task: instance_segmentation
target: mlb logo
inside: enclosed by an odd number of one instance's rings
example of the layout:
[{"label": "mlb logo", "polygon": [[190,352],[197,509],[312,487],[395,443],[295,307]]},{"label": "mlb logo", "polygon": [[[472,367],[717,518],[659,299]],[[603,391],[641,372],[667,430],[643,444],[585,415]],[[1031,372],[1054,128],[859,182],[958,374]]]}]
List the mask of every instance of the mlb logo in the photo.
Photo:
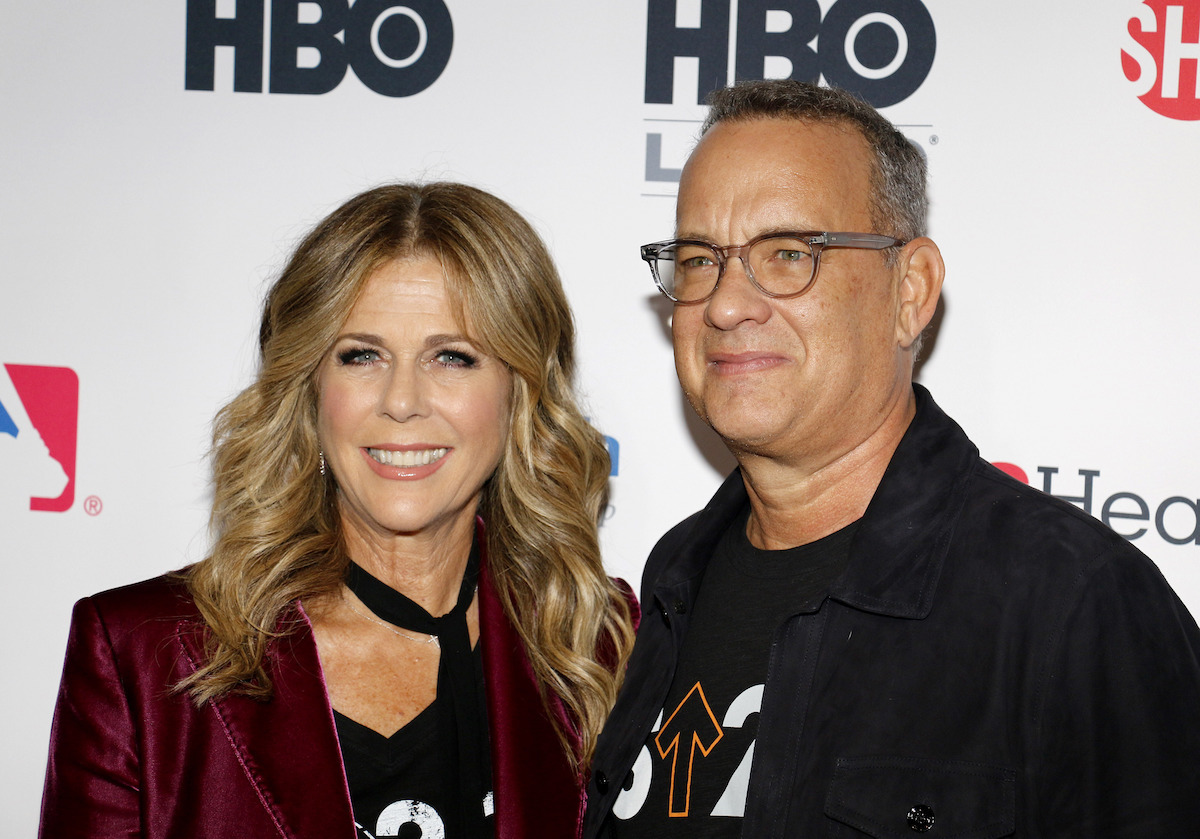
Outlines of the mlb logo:
[{"label": "mlb logo", "polygon": [[77,374],[70,368],[5,364],[0,367],[0,509],[27,508],[33,510],[64,512],[72,506],[75,490],[79,382]]}]

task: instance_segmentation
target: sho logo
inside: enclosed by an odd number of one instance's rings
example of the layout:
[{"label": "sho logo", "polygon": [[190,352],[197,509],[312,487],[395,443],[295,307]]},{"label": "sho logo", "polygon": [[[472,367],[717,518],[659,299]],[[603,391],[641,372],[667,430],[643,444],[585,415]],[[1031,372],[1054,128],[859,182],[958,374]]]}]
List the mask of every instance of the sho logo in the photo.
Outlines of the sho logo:
[{"label": "sho logo", "polygon": [[[685,0],[649,0],[648,11],[645,98],[646,104],[672,104],[677,59],[693,59],[699,62],[695,104],[703,103],[709,93],[733,79],[787,78],[816,83],[822,76],[829,84],[858,94],[879,109],[906,99],[920,87],[931,69],[936,47],[936,34],[931,15],[920,0],[837,0],[823,17],[816,0]],[[736,21],[731,21],[731,11],[736,5]],[[785,71],[767,73],[772,66]]]},{"label": "sho logo", "polygon": [[57,512],[68,511],[74,500],[75,484],[79,382],[76,373],[68,368],[5,364],[0,367],[0,509],[26,509]]},{"label": "sho logo", "polygon": [[1200,0],[1174,0],[1145,0],[1129,20],[1121,55],[1122,68],[1136,95],[1148,107],[1160,115],[1179,120],[1200,120]]},{"label": "sho logo", "polygon": [[216,49],[229,46],[233,51],[233,91],[261,93],[268,40],[269,93],[324,94],[340,85],[349,67],[370,90],[386,96],[407,97],[425,90],[437,80],[449,62],[453,41],[453,23],[443,0],[311,0],[227,0],[221,7],[236,4],[234,13],[218,16],[218,0],[187,0],[185,89],[213,91]]}]

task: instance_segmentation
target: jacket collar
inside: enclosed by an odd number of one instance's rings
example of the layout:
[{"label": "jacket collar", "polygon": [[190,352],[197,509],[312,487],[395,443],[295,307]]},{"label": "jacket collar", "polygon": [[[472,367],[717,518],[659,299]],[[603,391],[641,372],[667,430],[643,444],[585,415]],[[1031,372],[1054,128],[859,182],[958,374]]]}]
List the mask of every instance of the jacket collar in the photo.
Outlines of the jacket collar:
[{"label": "jacket collar", "polygon": [[[260,801],[270,814],[281,837],[325,836],[352,839],[354,822],[337,736],[310,622],[301,608],[294,617],[303,622],[295,631],[277,640],[269,651],[274,692],[269,702],[231,693],[209,703]],[[204,660],[203,631],[197,623],[181,625],[180,639],[193,667]]]},{"label": "jacket collar", "polygon": [[[959,426],[938,407],[925,387],[914,385],[917,412],[896,450],[865,513],[850,549],[850,560],[842,577],[832,586],[829,597],[861,610],[897,617],[917,619],[928,615],[955,521],[965,499],[964,488],[977,462],[978,451]],[[682,597],[690,603],[717,541],[749,502],[740,471],[736,469],[723,483],[704,510],[694,516],[694,525],[678,547],[679,561],[661,576],[655,590],[664,607],[669,597]]]},{"label": "jacket collar", "polygon": [[894,454],[860,524],[851,547],[851,558],[844,575],[833,585],[829,597],[859,609],[896,617],[918,619],[928,615],[954,526],[966,497],[965,488],[978,461],[978,450],[959,426],[938,407],[926,389],[915,384],[916,414]]},{"label": "jacket collar", "polygon": [[[537,837],[575,837],[580,829],[585,801],[581,775],[568,759],[556,733],[555,720],[571,735],[576,733],[560,700],[548,691],[542,697],[518,632],[507,618],[491,578],[485,548],[479,584],[480,638],[489,722],[490,747],[492,755],[496,837],[528,838]],[[479,540],[486,546],[480,522]],[[572,745],[578,748],[578,738],[572,738]]]}]

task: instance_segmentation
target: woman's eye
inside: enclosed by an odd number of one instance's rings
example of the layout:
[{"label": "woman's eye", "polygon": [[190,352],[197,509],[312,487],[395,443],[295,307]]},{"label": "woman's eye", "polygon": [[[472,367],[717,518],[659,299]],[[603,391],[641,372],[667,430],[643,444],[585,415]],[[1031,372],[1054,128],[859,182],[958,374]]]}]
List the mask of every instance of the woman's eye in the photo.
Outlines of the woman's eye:
[{"label": "woman's eye", "polygon": [[445,349],[437,352],[434,360],[438,363],[446,366],[467,368],[474,367],[477,363],[476,357],[462,350],[455,350]]},{"label": "woman's eye", "polygon": [[378,351],[366,348],[357,347],[344,350],[338,353],[337,358],[340,364],[353,366],[358,365],[367,365],[372,364],[380,360],[381,356]]}]

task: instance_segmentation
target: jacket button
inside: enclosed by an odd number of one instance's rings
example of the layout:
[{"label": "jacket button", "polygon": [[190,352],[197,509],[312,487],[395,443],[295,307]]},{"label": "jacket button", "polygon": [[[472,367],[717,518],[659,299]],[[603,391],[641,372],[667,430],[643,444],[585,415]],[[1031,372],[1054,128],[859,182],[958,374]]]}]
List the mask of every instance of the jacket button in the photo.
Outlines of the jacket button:
[{"label": "jacket button", "polygon": [[681,599],[676,599],[673,604],[673,609],[676,614],[682,614],[686,613],[687,609],[685,602]]},{"label": "jacket button", "polygon": [[933,811],[930,807],[923,805],[916,805],[910,809],[907,815],[907,822],[910,829],[915,832],[927,832],[933,827],[935,820],[935,816]]},{"label": "jacket button", "polygon": [[605,773],[598,770],[595,774],[596,787],[600,793],[607,793],[609,786],[609,781]]}]

